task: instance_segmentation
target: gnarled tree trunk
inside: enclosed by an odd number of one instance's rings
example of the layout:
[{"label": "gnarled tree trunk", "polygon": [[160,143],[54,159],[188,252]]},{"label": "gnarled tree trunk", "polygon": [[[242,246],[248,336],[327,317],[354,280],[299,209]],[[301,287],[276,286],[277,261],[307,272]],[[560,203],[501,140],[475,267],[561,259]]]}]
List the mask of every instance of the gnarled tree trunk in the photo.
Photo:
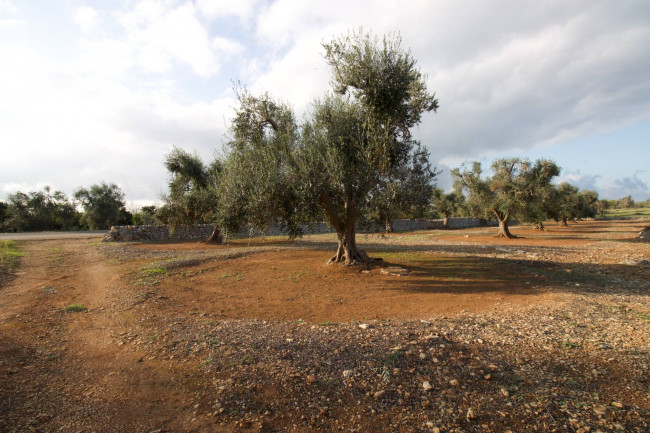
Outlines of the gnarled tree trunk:
[{"label": "gnarled tree trunk", "polygon": [[354,224],[346,224],[342,231],[337,230],[338,244],[337,252],[327,263],[343,263],[347,265],[352,265],[364,263],[371,260],[364,250],[357,249],[356,240],[356,236]]},{"label": "gnarled tree trunk", "polygon": [[495,216],[496,216],[499,223],[499,228],[498,233],[494,236],[498,237],[517,238],[510,233],[508,225],[510,216],[509,214],[502,216],[498,211],[494,211]]},{"label": "gnarled tree trunk", "polygon": [[385,233],[390,233],[394,232],[394,230],[393,225],[391,220],[386,220],[385,223]]},{"label": "gnarled tree trunk", "polygon": [[534,230],[546,231],[546,229],[543,222],[542,221],[538,221],[534,226]]},{"label": "gnarled tree trunk", "polygon": [[569,220],[565,217],[562,217],[561,220],[561,226],[564,227],[568,227],[568,223],[567,220]]},{"label": "gnarled tree trunk", "polygon": [[343,263],[347,265],[353,265],[365,263],[371,260],[365,251],[358,249],[356,242],[356,224],[357,214],[356,209],[353,204],[349,203],[346,207],[345,222],[341,220],[334,210],[329,197],[321,194],[319,201],[323,206],[330,222],[337,232],[338,242],[337,252],[327,263]]},{"label": "gnarled tree trunk", "polygon": [[223,240],[219,230],[218,226],[215,225],[212,233],[210,237],[204,242],[209,243],[221,244]]}]

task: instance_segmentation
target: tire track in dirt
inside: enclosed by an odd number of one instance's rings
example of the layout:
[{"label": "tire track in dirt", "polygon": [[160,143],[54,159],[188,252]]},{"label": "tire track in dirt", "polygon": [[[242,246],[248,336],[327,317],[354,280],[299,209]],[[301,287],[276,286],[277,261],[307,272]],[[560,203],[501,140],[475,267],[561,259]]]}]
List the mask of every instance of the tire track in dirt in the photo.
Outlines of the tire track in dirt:
[{"label": "tire track in dirt", "polygon": [[[143,358],[140,354],[119,346],[116,337],[126,332],[127,326],[141,320],[134,310],[124,307],[123,297],[133,296],[120,281],[120,268],[116,265],[107,264],[89,241],[81,240],[27,242],[22,245],[26,254],[13,283],[0,291],[0,356],[0,431],[142,431],[191,430],[184,402],[189,402],[194,392],[183,385],[183,375],[170,364]],[[73,303],[83,304],[87,310],[82,313],[66,313],[63,307]]]}]

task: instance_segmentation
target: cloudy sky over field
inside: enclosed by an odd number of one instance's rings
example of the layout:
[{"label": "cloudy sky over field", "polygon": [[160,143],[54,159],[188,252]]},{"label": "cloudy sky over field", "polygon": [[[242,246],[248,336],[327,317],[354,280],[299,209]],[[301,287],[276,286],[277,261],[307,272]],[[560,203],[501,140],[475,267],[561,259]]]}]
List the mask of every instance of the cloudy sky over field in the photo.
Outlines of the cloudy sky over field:
[{"label": "cloudy sky over field", "polygon": [[[464,161],[479,160],[487,164],[499,156],[552,157],[563,169],[562,178],[584,189],[596,189],[602,198],[619,198],[630,194],[638,201],[650,196],[650,1],[577,1],[322,1],[198,0],[194,1],[0,1],[0,199],[17,190],[26,191],[48,185],[66,192],[103,180],[120,184],[132,206],[156,200],[167,186],[163,157],[174,145],[197,152],[207,160],[222,149],[235,102],[231,83],[237,79],[255,91],[265,90],[293,105],[300,119],[311,101],[328,90],[328,71],[320,44],[359,26],[378,34],[400,32],[404,46],[409,47],[440,101],[438,113],[425,116],[415,135],[430,149],[434,165],[446,170]],[[447,174],[442,173],[439,184],[448,186]]]}]

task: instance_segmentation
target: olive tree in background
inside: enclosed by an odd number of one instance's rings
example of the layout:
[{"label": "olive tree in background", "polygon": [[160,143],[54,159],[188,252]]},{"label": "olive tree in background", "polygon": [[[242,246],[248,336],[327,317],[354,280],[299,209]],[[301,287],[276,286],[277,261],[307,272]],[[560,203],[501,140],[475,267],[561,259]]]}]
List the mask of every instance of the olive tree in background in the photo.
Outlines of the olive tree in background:
[{"label": "olive tree in background", "polygon": [[592,218],[596,216],[598,212],[598,192],[591,190],[583,190],[578,192],[577,196],[578,198],[578,218]]},{"label": "olive tree in background", "polygon": [[337,232],[338,248],[330,262],[352,264],[370,261],[369,256],[356,245],[356,227],[369,212],[373,189],[395,177],[399,169],[409,165],[414,155],[421,151],[420,144],[412,138],[410,129],[420,123],[422,113],[437,110],[438,102],[427,90],[425,77],[416,67],[410,52],[402,48],[400,38],[394,35],[380,40],[362,32],[353,32],[324,45],[326,60],[332,69],[332,83],[334,90],[312,104],[307,120],[300,126],[296,123],[291,107],[266,95],[254,96],[244,90],[239,92],[240,106],[233,121],[224,178],[220,186],[220,219],[222,226],[231,233],[246,223],[258,228],[279,222],[285,226],[292,237],[301,236],[301,222],[317,220],[324,216]]},{"label": "olive tree in background", "polygon": [[517,217],[523,222],[532,223],[535,230],[545,230],[544,222],[554,217],[556,212],[557,187],[551,183],[552,179],[560,174],[560,169],[553,161],[541,159],[532,165],[526,161],[520,174],[521,191],[521,195],[520,199],[522,204]]},{"label": "olive tree in background", "polygon": [[453,192],[446,194],[441,188],[435,188],[432,195],[431,206],[431,210],[435,216],[442,216],[443,220],[443,229],[449,229],[449,218],[455,215],[463,205],[464,199],[463,193]]},{"label": "olive tree in background", "polygon": [[[165,166],[170,174],[170,179],[168,185],[170,191],[162,196],[164,203],[157,212],[157,216],[163,223],[168,224],[173,231],[182,225],[188,225],[208,223],[214,223],[215,214],[217,210],[216,187],[222,168],[221,162],[217,159],[208,166],[205,165],[197,154],[192,154],[179,148],[175,148],[165,157]],[[221,243],[221,237],[219,228],[216,224],[212,234],[207,241]]]},{"label": "olive tree in background", "polygon": [[578,218],[580,209],[579,196],[578,197],[579,188],[563,181],[556,189],[554,213],[554,218],[559,221],[561,226],[565,227],[568,226],[568,221]]},{"label": "olive tree in background", "polygon": [[124,194],[116,184],[109,184],[103,182],[93,185],[88,188],[80,188],[74,192],[74,198],[79,201],[84,210],[82,218],[82,223],[91,230],[101,230],[108,229],[114,225],[122,225],[131,223],[131,214],[125,209]]},{"label": "olive tree in background", "polygon": [[[553,161],[547,160],[538,160],[532,165],[527,159],[513,158],[496,159],[491,166],[493,174],[491,177],[483,177],[480,162],[473,162],[471,170],[463,166],[451,171],[454,181],[454,187],[458,190],[466,193],[468,206],[480,212],[485,219],[494,216],[498,220],[499,226],[497,236],[502,237],[514,238],[509,229],[510,217],[519,218],[523,220],[537,220],[547,207],[544,201],[549,199],[545,192],[552,179],[559,174],[559,169]],[[543,193],[537,194],[537,189]]]}]

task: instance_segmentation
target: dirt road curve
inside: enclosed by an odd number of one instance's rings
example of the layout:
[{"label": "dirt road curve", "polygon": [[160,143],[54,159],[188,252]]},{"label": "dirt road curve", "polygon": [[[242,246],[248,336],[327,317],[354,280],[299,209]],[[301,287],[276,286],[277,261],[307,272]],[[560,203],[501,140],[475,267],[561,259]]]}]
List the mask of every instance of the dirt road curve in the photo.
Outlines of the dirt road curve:
[{"label": "dirt road curve", "polygon": [[[183,419],[169,420],[177,407],[190,399],[195,390],[179,385],[183,373],[175,378],[169,369],[159,369],[153,361],[143,362],[141,354],[128,351],[116,344],[116,339],[135,319],[122,316],[123,303],[119,300],[124,294],[119,282],[116,266],[108,264],[86,241],[53,241],[25,243],[26,256],[17,279],[2,294],[0,305],[0,360],[0,376],[3,382],[0,406],[0,431],[17,431],[88,431],[150,431],[163,424],[175,431],[182,428]],[[66,313],[63,307],[76,302],[87,308],[87,313]],[[21,413],[25,424],[15,424],[8,416],[12,413]]]}]

